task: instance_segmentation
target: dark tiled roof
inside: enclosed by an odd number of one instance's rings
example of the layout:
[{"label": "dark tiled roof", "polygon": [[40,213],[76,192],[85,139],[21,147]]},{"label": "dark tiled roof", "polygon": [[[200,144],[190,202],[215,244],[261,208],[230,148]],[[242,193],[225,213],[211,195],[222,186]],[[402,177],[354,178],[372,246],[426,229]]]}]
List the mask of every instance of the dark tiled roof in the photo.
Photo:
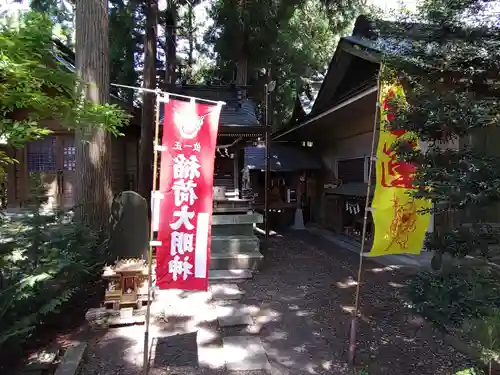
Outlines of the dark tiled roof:
[{"label": "dark tiled roof", "polygon": [[258,126],[259,122],[257,119],[255,108],[255,104],[250,100],[242,100],[240,107],[237,103],[228,103],[222,107],[219,124],[225,126]]},{"label": "dark tiled roof", "polygon": [[227,104],[222,107],[219,123],[220,126],[238,127],[243,126],[259,126],[260,124],[256,114],[256,105],[251,99],[245,99],[243,92],[245,90],[239,87],[224,86],[192,85],[187,85],[180,88],[179,93],[190,96],[198,97],[203,99],[223,101]]},{"label": "dark tiled roof", "polygon": [[[260,126],[255,113],[255,106],[251,100],[243,100],[240,107],[234,103],[227,103],[222,108],[219,120],[219,126],[241,127],[250,126]],[[164,110],[164,106],[160,106],[160,117],[161,123],[163,120]]]},{"label": "dark tiled roof", "polygon": [[[336,188],[325,189],[326,194],[344,195],[349,196],[353,196],[366,197],[367,193],[368,185],[367,183],[355,182],[347,183],[340,186]],[[373,191],[370,193],[373,194]]]},{"label": "dark tiled roof", "polygon": [[[303,147],[277,143],[273,143],[270,147],[270,152],[271,170],[278,172],[280,171],[285,172],[308,170],[321,169],[321,164],[318,157],[309,149]],[[265,147],[253,146],[245,146],[244,161],[244,166],[249,168],[251,170],[261,170],[265,169]]]}]

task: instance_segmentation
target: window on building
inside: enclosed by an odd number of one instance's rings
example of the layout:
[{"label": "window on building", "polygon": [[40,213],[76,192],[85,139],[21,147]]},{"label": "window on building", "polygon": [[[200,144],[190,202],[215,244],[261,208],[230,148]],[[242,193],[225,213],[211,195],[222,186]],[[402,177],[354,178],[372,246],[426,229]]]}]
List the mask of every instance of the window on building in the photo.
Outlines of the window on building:
[{"label": "window on building", "polygon": [[365,182],[365,158],[364,157],[360,158],[357,158],[341,160],[337,160],[337,177],[344,183],[361,182],[361,183]]},{"label": "window on building", "polygon": [[31,172],[56,172],[56,152],[55,154],[56,137],[52,136],[47,136],[42,139],[30,142],[27,147],[28,171]]},{"label": "window on building", "polygon": [[301,143],[302,147],[313,147],[314,143],[311,141],[302,141]]},{"label": "window on building", "polygon": [[76,155],[76,149],[74,143],[74,138],[70,137],[66,137],[64,140],[63,151],[63,167],[65,171],[75,171]]}]

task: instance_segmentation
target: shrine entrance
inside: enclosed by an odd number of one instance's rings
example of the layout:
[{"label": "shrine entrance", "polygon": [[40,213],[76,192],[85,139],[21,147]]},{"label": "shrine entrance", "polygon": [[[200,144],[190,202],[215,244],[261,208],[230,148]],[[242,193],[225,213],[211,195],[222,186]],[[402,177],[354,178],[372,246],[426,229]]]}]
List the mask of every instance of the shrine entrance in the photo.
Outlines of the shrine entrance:
[{"label": "shrine entrance", "polygon": [[28,178],[28,192],[39,187],[43,188],[46,192],[47,200],[47,207],[52,208],[58,207],[65,208],[71,208],[74,204],[75,162],[75,153],[74,136],[68,134],[64,135],[50,135],[38,140],[30,142],[26,148],[26,155],[25,172]]},{"label": "shrine entrance", "polygon": [[11,164],[6,167],[6,181],[2,181],[5,185],[1,189],[6,194],[7,208],[12,209],[24,208],[29,204],[28,199],[33,191],[38,188],[44,191],[47,198],[46,208],[53,208],[57,207],[66,208],[72,207],[74,203],[75,165],[75,155],[74,136],[70,133],[44,136],[42,139],[29,142],[24,149],[15,149],[10,148],[6,150],[8,155],[16,159],[18,163]]}]

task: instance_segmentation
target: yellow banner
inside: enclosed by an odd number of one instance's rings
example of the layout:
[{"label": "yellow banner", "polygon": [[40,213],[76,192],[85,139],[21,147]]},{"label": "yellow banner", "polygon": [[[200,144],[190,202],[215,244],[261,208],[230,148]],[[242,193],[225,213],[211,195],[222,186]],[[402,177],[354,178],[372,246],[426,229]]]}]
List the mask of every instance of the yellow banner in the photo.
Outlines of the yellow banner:
[{"label": "yellow banner", "polygon": [[396,97],[405,100],[404,88],[394,85],[382,87],[380,91],[381,106],[380,111],[380,132],[376,156],[376,186],[372,203],[375,232],[373,245],[371,251],[366,255],[371,257],[385,255],[406,253],[419,254],[430,222],[430,213],[422,214],[418,212],[422,209],[431,207],[431,201],[411,198],[410,192],[414,189],[412,184],[416,167],[411,164],[398,160],[395,152],[390,148],[399,137],[409,135],[403,130],[386,130],[386,125],[394,116],[389,107],[389,99]]}]

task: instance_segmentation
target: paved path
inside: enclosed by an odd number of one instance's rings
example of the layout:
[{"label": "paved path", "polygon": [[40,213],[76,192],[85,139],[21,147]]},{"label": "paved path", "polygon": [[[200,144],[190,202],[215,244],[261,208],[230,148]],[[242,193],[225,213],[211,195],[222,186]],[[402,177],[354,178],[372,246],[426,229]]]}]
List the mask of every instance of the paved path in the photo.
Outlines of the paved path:
[{"label": "paved path", "polygon": [[[163,292],[152,308],[156,317],[151,330],[151,375],[227,375],[296,375],[311,374],[356,375],[365,370],[371,375],[451,375],[468,365],[467,360],[442,342],[431,330],[413,318],[404,310],[403,285],[406,276],[367,260],[365,269],[361,309],[362,317],[359,335],[357,368],[351,369],[345,364],[350,317],[355,284],[354,279],[358,260],[356,254],[336,247],[329,242],[304,231],[272,238],[262,269],[254,278],[244,282],[212,285],[211,293]],[[143,326],[113,329],[91,343],[89,357],[81,375],[139,375],[142,364]]]}]

